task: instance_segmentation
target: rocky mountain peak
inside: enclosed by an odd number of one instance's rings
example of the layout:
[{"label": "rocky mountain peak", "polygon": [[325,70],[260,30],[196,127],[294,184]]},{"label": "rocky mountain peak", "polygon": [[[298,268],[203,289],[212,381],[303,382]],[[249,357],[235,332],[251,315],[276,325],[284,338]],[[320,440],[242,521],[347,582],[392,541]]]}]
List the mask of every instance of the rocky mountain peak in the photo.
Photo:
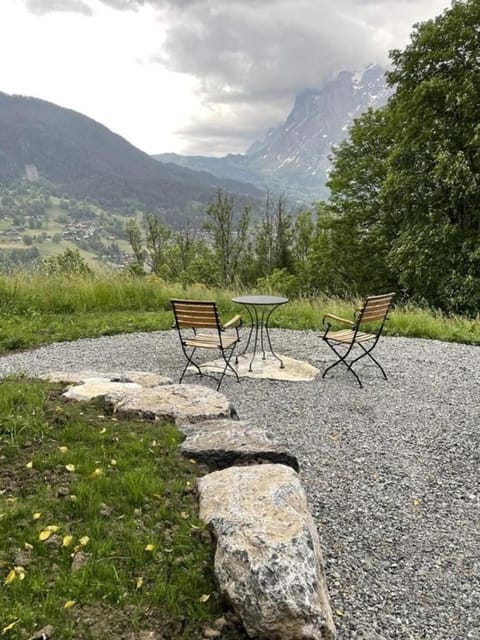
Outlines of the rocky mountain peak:
[{"label": "rocky mountain peak", "polygon": [[298,198],[323,197],[327,195],[325,184],[330,164],[331,147],[345,139],[354,119],[370,107],[377,109],[384,105],[392,93],[385,80],[385,69],[377,65],[371,65],[359,72],[343,71],[318,88],[307,88],[296,96],[293,108],[283,123],[270,129],[262,140],[257,140],[250,146],[245,155],[227,156],[223,158],[177,157],[169,160],[191,168],[208,170],[218,175],[242,176],[257,185]]},{"label": "rocky mountain peak", "polygon": [[[333,80],[327,82],[322,88],[305,90],[296,96],[294,106],[284,123],[269,131],[264,140],[253,144],[247,152],[247,155],[282,155],[284,160],[288,162],[293,148],[301,146],[318,156],[323,156],[326,150],[343,139],[354,118],[370,107],[377,108],[385,104],[391,92],[386,86],[383,69],[377,65],[371,65],[360,74],[344,71],[340,72]],[[298,149],[297,157],[301,157],[301,149]]]}]

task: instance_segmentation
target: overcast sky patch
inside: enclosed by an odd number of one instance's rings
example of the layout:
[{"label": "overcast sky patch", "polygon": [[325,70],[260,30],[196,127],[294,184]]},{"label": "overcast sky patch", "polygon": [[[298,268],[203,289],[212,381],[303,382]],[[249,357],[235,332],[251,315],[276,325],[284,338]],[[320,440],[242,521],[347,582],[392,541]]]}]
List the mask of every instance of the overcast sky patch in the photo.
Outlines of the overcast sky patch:
[{"label": "overcast sky patch", "polygon": [[[83,85],[77,110],[87,109],[86,115],[109,118],[103,124],[114,127],[125,137],[148,152],[189,151],[218,154],[232,144],[231,152],[244,151],[252,141],[287,116],[299,91],[321,87],[341,70],[359,71],[371,62],[387,66],[389,49],[405,47],[415,23],[434,17],[450,5],[449,0],[24,0],[0,0],[0,21],[8,26],[9,15],[31,29],[30,40],[33,46],[40,30],[43,41],[54,39],[61,28],[65,33],[57,53],[38,47],[29,65],[12,68],[10,85],[26,95],[35,90],[41,76],[44,97],[74,109],[75,87],[68,87],[71,78],[61,78],[60,68],[78,74],[77,83]],[[23,59],[22,45],[12,39],[0,45],[0,54],[14,63]],[[148,119],[156,112],[157,122]]]}]

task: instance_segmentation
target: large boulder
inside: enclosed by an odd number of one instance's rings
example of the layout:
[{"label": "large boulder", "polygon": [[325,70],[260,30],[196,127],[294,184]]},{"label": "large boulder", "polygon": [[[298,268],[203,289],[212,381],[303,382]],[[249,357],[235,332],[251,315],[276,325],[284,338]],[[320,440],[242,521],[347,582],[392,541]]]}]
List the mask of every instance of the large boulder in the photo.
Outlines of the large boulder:
[{"label": "large boulder", "polygon": [[180,428],[182,432],[186,433],[186,438],[181,446],[181,451],[184,456],[205,464],[212,469],[222,469],[235,465],[270,462],[288,465],[298,471],[298,462],[295,456],[273,441],[264,430],[252,426],[244,421],[225,419],[205,421],[191,425],[186,425]]},{"label": "large boulder", "polygon": [[273,640],[331,640],[336,636],[326,584],[321,550],[317,532],[307,504],[306,496],[297,474],[289,467],[277,463],[230,468],[212,473],[198,480],[201,519],[210,525],[216,540],[215,561],[215,572],[221,592],[226,596],[241,619],[248,634],[254,637]]}]

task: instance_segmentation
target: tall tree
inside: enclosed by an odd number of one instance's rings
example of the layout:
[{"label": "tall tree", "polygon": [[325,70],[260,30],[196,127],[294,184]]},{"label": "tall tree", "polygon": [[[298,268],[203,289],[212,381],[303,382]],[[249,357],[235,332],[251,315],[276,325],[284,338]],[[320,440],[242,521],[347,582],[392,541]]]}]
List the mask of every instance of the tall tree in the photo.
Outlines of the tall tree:
[{"label": "tall tree", "polygon": [[133,271],[139,274],[144,274],[146,265],[152,273],[164,277],[170,277],[169,245],[171,232],[153,213],[148,213],[144,215],[143,224],[144,235],[137,223],[134,219],[128,221],[125,228],[128,240],[133,251],[134,257]]},{"label": "tall tree", "polygon": [[220,285],[227,287],[233,284],[237,277],[237,271],[247,245],[247,241],[249,222],[249,208],[245,207],[236,224],[235,217],[235,205],[233,196],[219,189],[216,194],[215,200],[208,206],[204,228],[210,235],[215,259],[213,267],[217,270]]},{"label": "tall tree", "polygon": [[170,264],[167,256],[169,241],[171,233],[170,229],[164,224],[153,214],[147,213],[144,218],[144,222],[146,242],[146,246],[148,253],[149,260],[152,273],[163,277],[171,275],[169,271]]},{"label": "tall tree", "polygon": [[283,270],[292,271],[294,267],[292,249],[293,232],[292,227],[292,217],[287,207],[287,198],[281,194],[275,201],[269,192],[265,201],[265,206],[262,220],[256,231],[256,239],[257,271],[259,276],[269,276],[274,270]]},{"label": "tall tree", "polygon": [[304,210],[299,213],[294,222],[292,240],[292,253],[294,261],[294,270],[296,277],[297,289],[297,293],[307,295],[311,293],[310,260],[309,259],[312,252],[313,242],[315,231],[315,224],[313,220],[312,212],[308,210]]},{"label": "tall tree", "polygon": [[477,108],[480,103],[480,3],[476,0],[454,2],[451,8],[435,19],[415,27],[410,44],[402,51],[395,50],[391,54],[394,69],[389,75],[389,82],[398,86],[391,104],[397,134],[394,148],[390,156],[389,178],[383,194],[398,217],[401,233],[392,254],[392,263],[400,274],[400,282],[409,290],[433,304],[456,311],[477,309],[480,302],[480,257],[478,249],[480,238],[480,128]]},{"label": "tall tree", "polygon": [[194,267],[196,258],[198,257],[198,249],[197,230],[188,224],[185,228],[174,233],[172,244],[170,248],[169,259],[171,272],[172,276],[175,280],[179,280],[184,288],[189,284],[199,281],[198,273]]},{"label": "tall tree", "polygon": [[146,257],[146,252],[143,246],[141,230],[134,219],[131,219],[126,222],[125,229],[127,239],[132,249],[134,259],[134,263],[131,265],[132,271],[138,275],[144,274],[144,269]]},{"label": "tall tree", "polygon": [[[368,110],[352,126],[349,139],[344,141],[333,152],[334,165],[328,184],[331,191],[331,197],[327,208],[319,209],[317,247],[317,255],[324,265],[325,276],[330,278],[330,284],[325,282],[324,287],[331,292],[344,292],[354,295],[365,295],[374,290],[391,288],[393,278],[388,265],[389,250],[397,232],[397,226],[390,224],[390,216],[384,205],[383,186],[388,175],[388,157],[392,143],[392,134],[388,109],[378,111]],[[326,271],[325,256],[318,254],[319,247],[328,257],[328,268]]]}]

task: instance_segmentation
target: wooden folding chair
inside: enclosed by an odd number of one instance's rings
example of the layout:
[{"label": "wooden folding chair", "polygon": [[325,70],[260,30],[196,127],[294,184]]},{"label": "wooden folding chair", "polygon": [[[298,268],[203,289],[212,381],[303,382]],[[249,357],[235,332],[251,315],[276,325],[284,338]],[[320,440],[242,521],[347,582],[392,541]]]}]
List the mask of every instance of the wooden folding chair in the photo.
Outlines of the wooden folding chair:
[{"label": "wooden folding chair", "polygon": [[[171,301],[175,319],[175,326],[177,330],[184,355],[187,361],[179,380],[181,384],[189,366],[195,368],[199,375],[203,375],[217,379],[216,377],[203,371],[196,357],[198,349],[218,350],[221,354],[225,365],[218,381],[217,391],[219,390],[227,369],[231,370],[239,381],[238,373],[230,363],[232,357],[240,338],[239,329],[241,325],[241,316],[237,315],[225,324],[221,324],[216,303],[212,301],[202,301],[173,299]],[[235,329],[234,333],[227,334],[226,330]]]},{"label": "wooden folding chair", "polygon": [[[366,297],[363,306],[355,312],[353,320],[349,320],[330,314],[326,314],[323,319],[325,330],[322,338],[337,356],[338,360],[324,370],[321,378],[325,377],[326,373],[342,362],[355,377],[361,388],[363,386],[359,377],[352,367],[358,361],[367,356],[379,367],[385,380],[387,377],[385,371],[371,353],[377,344],[382,333],[394,295],[394,293],[370,296]],[[334,323],[347,324],[349,328],[333,331],[331,330]],[[357,346],[362,350],[358,356],[350,358],[353,350]]]}]

